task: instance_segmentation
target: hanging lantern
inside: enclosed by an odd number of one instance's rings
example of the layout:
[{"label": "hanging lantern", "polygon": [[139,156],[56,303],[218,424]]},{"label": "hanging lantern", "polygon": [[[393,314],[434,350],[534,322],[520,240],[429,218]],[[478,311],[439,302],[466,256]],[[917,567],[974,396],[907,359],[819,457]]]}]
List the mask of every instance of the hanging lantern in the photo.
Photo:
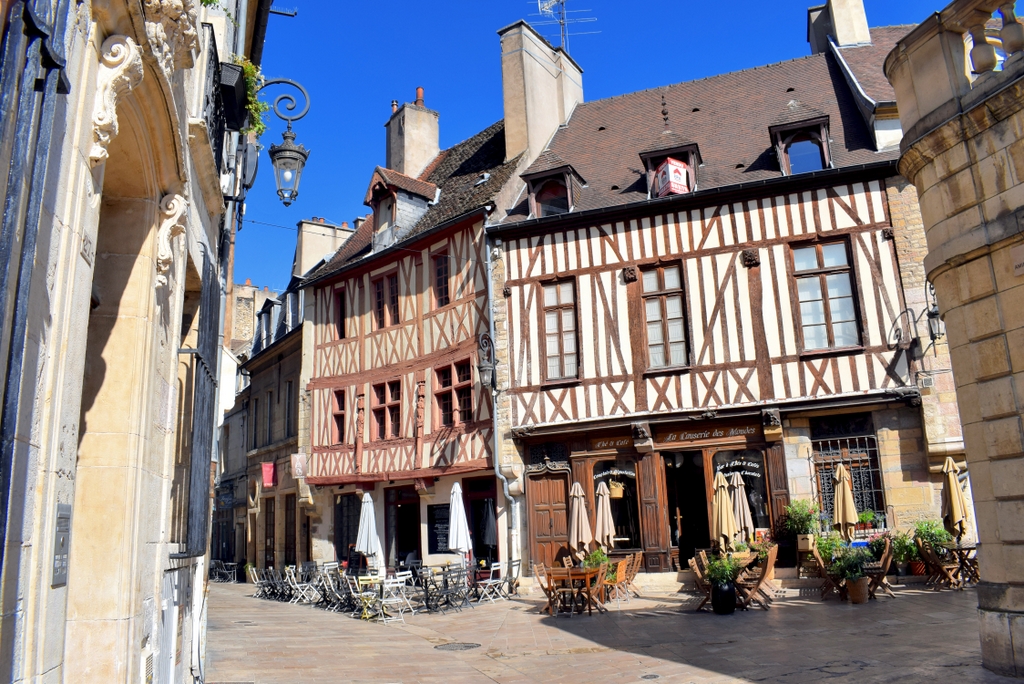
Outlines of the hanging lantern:
[{"label": "hanging lantern", "polygon": [[609,481],[608,485],[609,487],[609,499],[622,499],[624,495],[624,486],[622,482],[614,481]]},{"label": "hanging lantern", "polygon": [[304,145],[294,145],[295,134],[289,127],[282,135],[284,142],[279,145],[270,145],[269,154],[274,169],[278,195],[284,205],[288,206],[297,198],[301,174],[309,154]]}]

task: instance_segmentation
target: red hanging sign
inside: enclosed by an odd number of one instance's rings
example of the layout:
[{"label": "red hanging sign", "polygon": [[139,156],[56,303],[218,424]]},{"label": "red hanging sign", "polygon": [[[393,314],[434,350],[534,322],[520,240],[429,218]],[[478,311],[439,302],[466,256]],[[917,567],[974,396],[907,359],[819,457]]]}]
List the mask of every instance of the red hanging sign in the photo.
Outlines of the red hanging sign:
[{"label": "red hanging sign", "polygon": [[268,462],[266,463],[262,463],[263,487],[273,487],[275,484],[275,462]]}]

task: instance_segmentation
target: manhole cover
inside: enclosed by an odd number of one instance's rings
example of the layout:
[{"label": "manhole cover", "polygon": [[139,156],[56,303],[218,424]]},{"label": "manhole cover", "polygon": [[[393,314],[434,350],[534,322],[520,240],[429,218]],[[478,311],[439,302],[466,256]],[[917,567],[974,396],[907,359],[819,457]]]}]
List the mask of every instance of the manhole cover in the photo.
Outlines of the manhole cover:
[{"label": "manhole cover", "polygon": [[480,644],[470,643],[453,642],[451,643],[441,644],[434,647],[436,650],[449,651],[463,651],[478,648],[481,646]]},{"label": "manhole cover", "polygon": [[647,674],[640,676],[640,679],[647,680],[655,680],[660,678],[660,675],[656,674]]}]

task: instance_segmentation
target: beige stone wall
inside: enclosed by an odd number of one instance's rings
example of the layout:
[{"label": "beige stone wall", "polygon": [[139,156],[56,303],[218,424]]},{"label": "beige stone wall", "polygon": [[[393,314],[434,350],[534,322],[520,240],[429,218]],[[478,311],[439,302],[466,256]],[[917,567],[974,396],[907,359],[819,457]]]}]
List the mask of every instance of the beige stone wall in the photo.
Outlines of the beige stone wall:
[{"label": "beige stone wall", "polygon": [[[1024,261],[1021,214],[1024,198],[1024,55],[1019,51],[1006,61],[1001,72],[983,73],[975,78],[953,21],[923,24],[901,42],[886,61],[886,74],[896,90],[902,124],[908,133],[899,167],[902,174],[913,181],[919,192],[928,246],[925,268],[936,289],[946,329],[964,434],[980,542],[979,555],[982,581],[978,588],[983,659],[986,667],[1005,674],[1024,676],[1024,571],[1024,356],[1024,276],[1014,275],[1014,263]],[[969,2],[954,2],[946,11],[951,16],[981,17]]]}]

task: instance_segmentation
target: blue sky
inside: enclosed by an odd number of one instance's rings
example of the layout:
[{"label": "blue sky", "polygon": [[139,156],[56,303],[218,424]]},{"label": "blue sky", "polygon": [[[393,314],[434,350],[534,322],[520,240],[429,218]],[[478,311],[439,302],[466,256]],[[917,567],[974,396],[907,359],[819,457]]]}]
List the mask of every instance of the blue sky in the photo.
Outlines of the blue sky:
[{"label": "blue sky", "polygon": [[[361,2],[350,0],[275,0],[277,8],[298,10],[297,17],[270,16],[263,62],[265,76],[297,79],[311,94],[310,114],[293,125],[298,141],[311,150],[297,201],[287,209],[277,199],[272,170],[264,150],[257,182],[248,195],[246,221],[236,241],[235,280],[283,290],[289,280],[298,219],[318,216],[339,224],[369,211],[361,203],[374,165],[384,164],[384,124],[390,114],[390,100],[413,101],[417,85],[425,88],[425,105],[440,112],[440,146],[446,149],[503,117],[498,29],[517,20],[538,21],[536,0],[470,0]],[[570,53],[584,70],[584,91],[587,101],[807,55],[806,7],[820,2],[797,0],[710,2],[694,0],[644,3],[603,0],[571,0],[568,9],[590,9],[575,16],[594,16],[598,21],[575,26],[575,30],[601,33],[570,38]],[[946,4],[930,0],[864,0],[870,25],[916,24]],[[279,143],[284,123],[272,116],[262,144]],[[537,26],[556,43],[557,27]]]}]

